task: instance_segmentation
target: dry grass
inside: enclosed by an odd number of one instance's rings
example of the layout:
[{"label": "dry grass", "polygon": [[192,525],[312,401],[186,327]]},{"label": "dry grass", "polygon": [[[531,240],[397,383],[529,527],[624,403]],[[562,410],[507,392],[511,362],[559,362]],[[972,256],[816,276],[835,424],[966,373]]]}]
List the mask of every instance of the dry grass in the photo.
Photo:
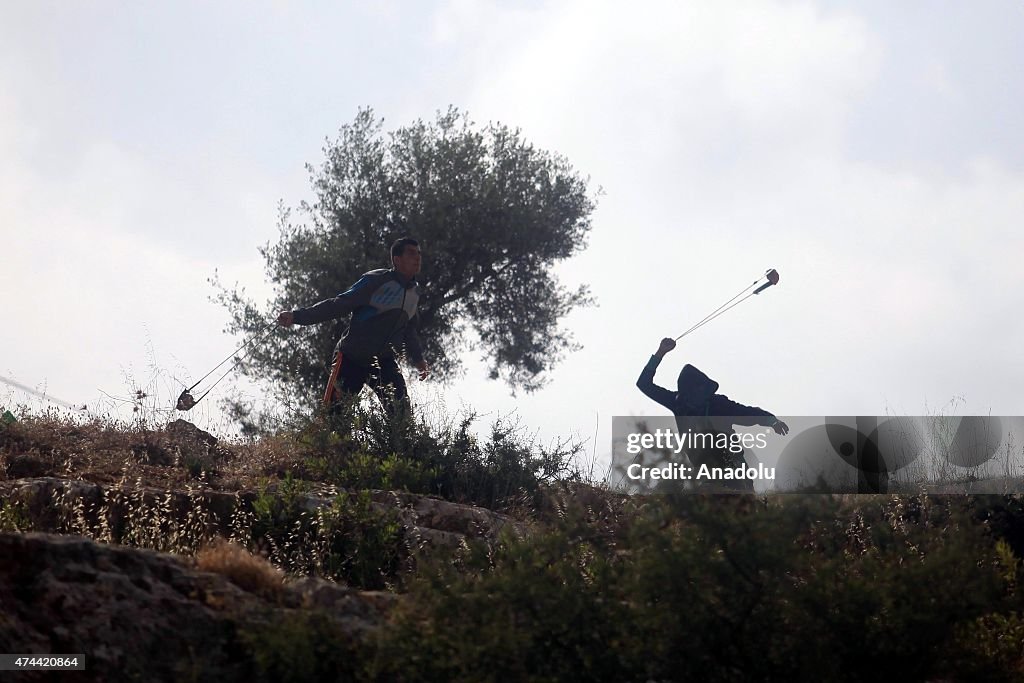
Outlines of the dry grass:
[{"label": "dry grass", "polygon": [[[416,441],[397,441],[385,418],[367,421],[374,429],[352,454],[348,442],[314,422],[299,424],[293,431],[242,442],[217,441],[184,424],[155,425],[141,417],[130,422],[70,417],[57,413],[21,414],[18,422],[0,430],[0,481],[52,478],[60,481],[24,481],[4,487],[34,492],[31,509],[4,508],[0,525],[84,536],[99,541],[193,557],[202,552],[208,556],[202,562],[222,562],[222,573],[243,576],[234,582],[251,590],[263,591],[268,567],[291,576],[314,576],[377,589],[388,585],[413,566],[418,547],[406,537],[407,529],[394,510],[375,507],[369,494],[351,497],[344,490],[408,489],[433,493],[443,484],[449,500],[501,499],[506,506],[519,501],[518,513],[530,518],[533,499],[520,491],[541,486],[533,473],[538,456],[531,442],[520,443],[518,433],[504,425],[492,443],[481,444],[467,430],[468,420],[454,424],[437,435],[416,432]],[[219,536],[236,545],[223,548],[215,542]],[[433,458],[432,470],[419,461]],[[403,458],[387,449],[401,447]]]},{"label": "dry grass", "polygon": [[195,557],[196,566],[198,570],[219,574],[227,578],[242,589],[269,599],[276,599],[283,592],[285,575],[264,558],[253,554],[239,545],[223,540],[219,540],[200,550]]},{"label": "dry grass", "polygon": [[[140,421],[129,423],[112,420],[95,419],[87,421],[54,411],[37,415],[22,416],[18,422],[0,431],[0,480],[42,476],[71,478],[111,485],[122,481],[141,479],[154,488],[181,490],[202,480],[211,490],[234,491],[255,488],[259,478],[286,470],[292,462],[275,463],[266,446],[221,440],[210,454],[201,458],[190,458],[188,453],[195,452],[195,443],[165,428]],[[255,450],[263,451],[259,468],[252,465]]]}]

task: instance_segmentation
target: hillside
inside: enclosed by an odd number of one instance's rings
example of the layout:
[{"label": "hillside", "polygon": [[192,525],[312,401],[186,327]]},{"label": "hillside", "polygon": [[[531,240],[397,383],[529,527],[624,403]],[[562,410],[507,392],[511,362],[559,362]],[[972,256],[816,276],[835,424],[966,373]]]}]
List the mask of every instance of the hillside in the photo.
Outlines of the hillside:
[{"label": "hillside", "polygon": [[[720,680],[908,678],[912,680],[1024,680],[1024,569],[1024,501],[1012,496],[781,496],[771,499],[700,495],[625,497],[584,481],[571,465],[572,446],[539,447],[510,425],[498,424],[487,441],[470,435],[466,419],[441,428],[416,425],[396,435],[367,415],[350,437],[310,420],[259,440],[227,444],[181,420],[159,427],[143,424],[77,423],[51,415],[26,415],[0,429],[0,653],[84,653],[88,665],[73,680],[465,680]],[[49,680],[48,674],[18,673],[13,680]]]}]

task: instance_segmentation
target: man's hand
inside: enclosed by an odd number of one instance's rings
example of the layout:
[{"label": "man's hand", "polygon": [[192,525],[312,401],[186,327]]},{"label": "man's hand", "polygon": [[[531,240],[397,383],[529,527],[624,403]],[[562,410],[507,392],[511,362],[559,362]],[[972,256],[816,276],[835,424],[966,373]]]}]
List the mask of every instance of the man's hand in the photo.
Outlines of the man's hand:
[{"label": "man's hand", "polygon": [[778,419],[772,426],[773,430],[780,435],[786,435],[789,431],[788,425],[784,422]]},{"label": "man's hand", "polygon": [[430,375],[430,370],[428,365],[425,361],[421,361],[415,365],[419,372],[419,376],[420,382],[424,380]]},{"label": "man's hand", "polygon": [[280,312],[276,322],[281,326],[287,327],[291,326],[294,322],[294,317],[292,311],[284,311]]},{"label": "man's hand", "polygon": [[658,357],[662,357],[668,352],[674,349],[676,345],[676,341],[670,338],[665,338],[661,340],[658,351],[654,354],[658,356]]}]

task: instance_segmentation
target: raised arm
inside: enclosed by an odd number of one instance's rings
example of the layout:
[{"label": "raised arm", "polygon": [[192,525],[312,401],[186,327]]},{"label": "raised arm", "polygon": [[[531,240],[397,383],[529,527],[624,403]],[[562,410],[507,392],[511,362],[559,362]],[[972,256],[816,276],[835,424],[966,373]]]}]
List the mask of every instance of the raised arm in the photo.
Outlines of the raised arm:
[{"label": "raised arm", "polygon": [[656,370],[664,355],[675,347],[674,340],[667,338],[662,340],[658,350],[648,361],[638,379],[636,385],[644,394],[670,410],[674,410],[676,394],[653,383]]}]

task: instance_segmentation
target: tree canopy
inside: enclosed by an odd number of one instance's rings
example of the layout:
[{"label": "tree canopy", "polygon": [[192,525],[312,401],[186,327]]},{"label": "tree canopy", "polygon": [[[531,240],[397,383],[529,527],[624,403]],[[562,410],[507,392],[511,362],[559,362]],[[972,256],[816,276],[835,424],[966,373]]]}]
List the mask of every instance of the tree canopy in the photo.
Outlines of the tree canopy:
[{"label": "tree canopy", "polygon": [[[220,291],[216,297],[231,313],[227,332],[248,335],[261,333],[278,311],[307,306],[343,292],[367,270],[391,266],[387,247],[398,237],[409,236],[419,239],[424,256],[421,275],[420,336],[435,375],[447,380],[462,373],[461,353],[471,349],[482,352],[492,379],[502,378],[514,390],[532,391],[545,384],[547,372],[576,345],[559,321],[573,308],[593,303],[586,285],[567,290],[552,273],[553,265],[583,250],[596,200],[587,183],[561,155],[535,148],[517,130],[498,123],[479,128],[454,106],[431,122],[421,120],[387,133],[371,109],[361,110],[324,149],[325,159],[319,169],[307,164],[316,201],[301,203],[297,212],[281,206],[278,241],[259,248],[275,295],[263,306],[249,299],[244,290],[215,283]],[[344,333],[348,321],[343,319],[301,329],[300,333],[275,334],[256,346],[239,368],[248,375],[275,381],[292,398],[305,400],[321,388],[336,340]]]}]

